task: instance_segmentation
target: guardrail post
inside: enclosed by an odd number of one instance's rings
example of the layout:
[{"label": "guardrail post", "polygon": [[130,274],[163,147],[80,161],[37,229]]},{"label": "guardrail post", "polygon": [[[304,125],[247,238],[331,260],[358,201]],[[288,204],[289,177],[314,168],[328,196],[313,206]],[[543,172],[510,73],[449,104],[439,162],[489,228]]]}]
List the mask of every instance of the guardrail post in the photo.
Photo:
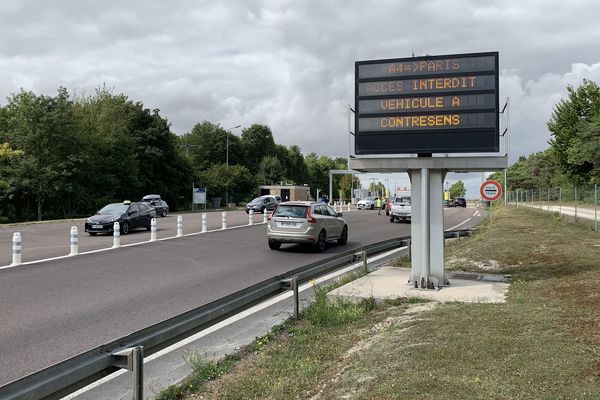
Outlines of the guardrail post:
[{"label": "guardrail post", "polygon": [[[253,225],[253,214],[254,212],[251,208],[248,213],[248,225]],[[266,211],[265,209],[265,213],[266,215]]]},{"label": "guardrail post", "polygon": [[178,216],[177,217],[177,232],[176,236],[179,237],[183,236],[183,225],[182,216],[180,215]]},{"label": "guardrail post", "polygon": [[282,280],[280,283],[282,287],[289,290],[293,290],[294,306],[294,318],[297,319],[299,318],[299,300],[298,279],[297,275],[291,278]]},{"label": "guardrail post", "polygon": [[370,272],[368,270],[367,255],[366,251],[361,251],[356,253],[355,254],[355,259],[358,260],[362,261],[365,273],[366,273]]},{"label": "guardrail post", "polygon": [[268,215],[269,214],[265,211],[263,214],[263,223],[267,223]]},{"label": "guardrail post", "polygon": [[150,241],[152,242],[157,240],[157,222],[156,218],[152,218],[151,221],[151,236]]},{"label": "guardrail post", "polygon": [[129,370],[133,372],[132,378],[133,388],[133,400],[143,400],[143,347],[139,345],[138,347],[128,348],[118,352],[113,353],[111,356],[111,365],[117,367]]},{"label": "guardrail post", "polygon": [[70,255],[77,255],[78,253],[78,229],[76,226],[72,226],[70,230]]},{"label": "guardrail post", "polygon": [[207,231],[207,215],[206,213],[202,213],[202,233],[206,233]]},{"label": "guardrail post", "polygon": [[[224,230],[227,229],[227,215],[226,211],[222,211],[222,228],[220,228]],[[267,210],[263,211],[266,212],[266,211]]]},{"label": "guardrail post", "polygon": [[113,226],[113,248],[117,248],[120,247],[120,226],[119,222],[115,222]]},{"label": "guardrail post", "polygon": [[21,264],[22,260],[22,255],[21,236],[19,232],[15,232],[13,235],[12,244],[12,262],[11,266],[17,266]]}]

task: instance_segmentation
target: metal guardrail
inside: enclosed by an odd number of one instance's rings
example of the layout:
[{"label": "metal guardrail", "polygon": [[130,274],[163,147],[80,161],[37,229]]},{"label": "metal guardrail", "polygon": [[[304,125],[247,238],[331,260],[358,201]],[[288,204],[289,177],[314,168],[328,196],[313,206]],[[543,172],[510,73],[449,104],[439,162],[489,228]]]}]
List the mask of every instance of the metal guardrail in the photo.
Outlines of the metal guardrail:
[{"label": "metal guardrail", "polygon": [[[365,252],[370,255],[406,245],[410,239],[410,235],[345,251],[340,254],[321,260],[274,277],[179,315],[90,350],[14,381],[0,387],[0,400],[20,400],[59,399],[122,368],[133,370],[139,365],[142,353],[147,356],[213,325],[262,301],[289,289],[291,280],[296,281],[296,291],[299,284],[355,261],[357,252]],[[445,231],[445,237],[456,237],[456,231],[461,236],[469,235],[471,230]],[[134,377],[135,387],[139,387],[141,378]]]}]

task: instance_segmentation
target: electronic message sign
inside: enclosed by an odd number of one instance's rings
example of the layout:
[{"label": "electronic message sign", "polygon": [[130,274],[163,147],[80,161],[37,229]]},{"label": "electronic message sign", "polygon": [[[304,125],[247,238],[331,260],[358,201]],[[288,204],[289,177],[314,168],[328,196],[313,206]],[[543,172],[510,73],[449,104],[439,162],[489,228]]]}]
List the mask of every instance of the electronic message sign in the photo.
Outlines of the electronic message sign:
[{"label": "electronic message sign", "polygon": [[499,151],[499,139],[498,52],[490,52],[382,60],[359,61],[355,63],[355,154],[459,153]]}]

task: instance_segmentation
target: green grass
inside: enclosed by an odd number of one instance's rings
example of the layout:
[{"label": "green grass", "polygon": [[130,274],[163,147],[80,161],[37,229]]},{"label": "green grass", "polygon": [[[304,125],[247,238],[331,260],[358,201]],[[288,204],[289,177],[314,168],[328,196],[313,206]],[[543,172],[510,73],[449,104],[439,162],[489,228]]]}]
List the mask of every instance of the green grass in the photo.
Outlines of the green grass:
[{"label": "green grass", "polygon": [[218,379],[208,382],[202,391],[189,395],[188,399],[338,399],[600,399],[600,235],[584,225],[565,223],[547,215],[501,207],[495,210],[493,222],[488,222],[472,237],[448,243],[445,253],[457,268],[479,271],[493,265],[496,273],[511,274],[512,282],[505,304],[424,303],[414,299],[401,299],[381,305],[368,301],[358,304],[326,302],[324,289],[316,289],[315,302],[304,312],[300,321],[288,321],[265,337],[257,339],[227,373],[207,374]]}]

